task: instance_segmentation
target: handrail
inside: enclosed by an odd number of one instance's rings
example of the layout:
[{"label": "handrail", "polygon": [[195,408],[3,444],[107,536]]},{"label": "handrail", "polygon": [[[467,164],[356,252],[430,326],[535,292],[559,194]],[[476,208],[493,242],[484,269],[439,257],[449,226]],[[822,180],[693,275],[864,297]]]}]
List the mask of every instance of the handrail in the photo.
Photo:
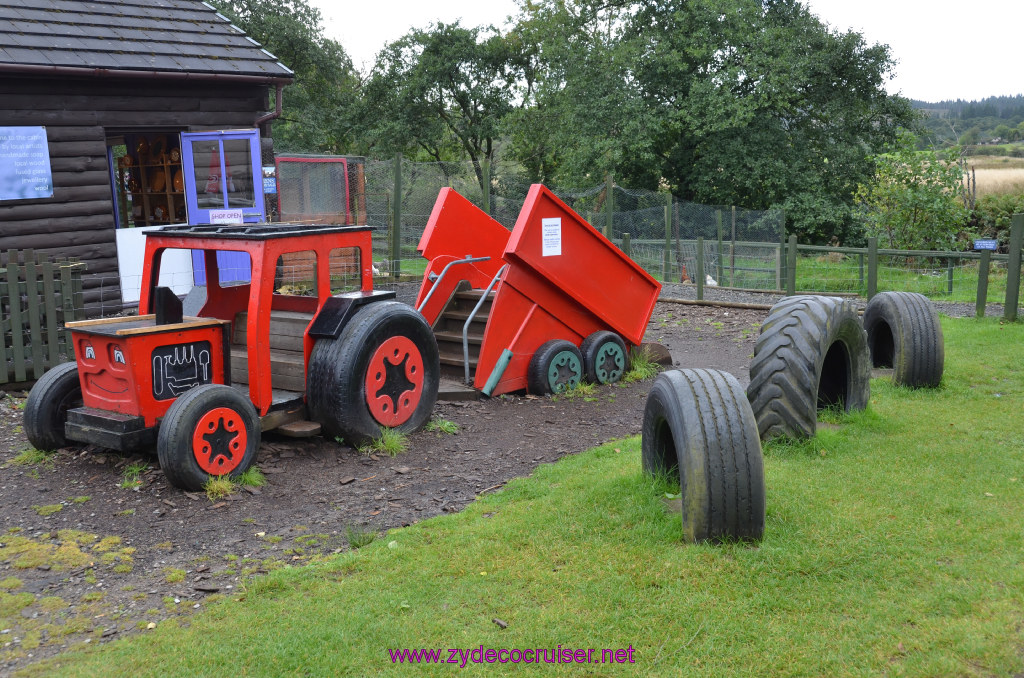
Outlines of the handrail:
[{"label": "handrail", "polygon": [[468,329],[475,316],[502,275],[509,264],[504,264],[499,270],[483,293],[480,299],[474,307],[464,325],[463,330],[463,341],[465,380],[466,385],[471,384],[469,359],[468,336]]},{"label": "handrail", "polygon": [[491,260],[489,256],[483,257],[473,257],[469,254],[463,259],[457,260],[450,262],[443,268],[441,274],[434,280],[430,291],[416,310],[420,313],[431,298],[434,292],[437,288],[439,284],[452,266],[460,264]]}]

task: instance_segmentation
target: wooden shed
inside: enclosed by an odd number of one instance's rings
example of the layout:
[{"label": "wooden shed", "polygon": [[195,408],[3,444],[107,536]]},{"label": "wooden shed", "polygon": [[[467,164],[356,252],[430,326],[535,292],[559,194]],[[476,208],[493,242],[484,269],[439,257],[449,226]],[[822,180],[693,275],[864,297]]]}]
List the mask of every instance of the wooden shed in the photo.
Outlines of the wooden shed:
[{"label": "wooden shed", "polygon": [[[294,79],[291,71],[206,3],[195,0],[20,0],[0,4],[0,177],[13,174],[16,154],[4,153],[3,132],[44,128],[53,194],[45,197],[0,197],[0,251],[31,248],[45,255],[79,258],[89,266],[84,283],[84,303],[91,314],[120,310],[121,300],[116,233],[119,228],[182,222],[186,218],[180,183],[181,161],[177,141],[179,132],[260,128],[265,163],[271,165],[270,122],[280,114],[281,89]],[[275,91],[276,110],[271,110],[271,89]]]}]

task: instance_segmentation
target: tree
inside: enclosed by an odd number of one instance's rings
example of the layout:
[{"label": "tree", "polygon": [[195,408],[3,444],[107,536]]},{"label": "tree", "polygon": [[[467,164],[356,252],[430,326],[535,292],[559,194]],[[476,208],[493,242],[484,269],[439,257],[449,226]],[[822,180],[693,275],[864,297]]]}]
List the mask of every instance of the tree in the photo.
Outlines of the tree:
[{"label": "tree", "polygon": [[343,153],[349,150],[353,140],[351,123],[360,83],[350,59],[340,44],[323,36],[321,11],[302,0],[211,0],[217,8],[295,73],[295,82],[284,89],[282,118],[274,125],[277,149],[293,152]]},{"label": "tree", "polygon": [[464,28],[457,23],[451,24],[438,23],[427,30],[415,29],[383,50],[364,88],[360,133],[365,144],[380,155],[421,152],[437,162],[465,157],[472,161],[480,186],[484,185],[483,161],[493,160],[499,133],[499,122],[514,109],[513,100],[522,71],[511,43],[492,28]]},{"label": "tree", "polygon": [[[542,0],[524,3],[517,29],[536,37],[542,61],[533,109],[550,129],[541,131],[528,114],[515,121],[520,138],[545,138],[544,148],[555,156],[545,161],[559,183],[585,181],[610,170],[624,184],[654,188],[666,182],[679,197],[712,204],[735,204],[757,209],[784,207],[790,231],[811,242],[855,238],[858,230],[852,214],[855,188],[872,174],[871,153],[892,144],[901,125],[911,125],[914,116],[907,101],[887,94],[882,86],[893,65],[887,46],[866,44],[860,34],[833,32],[795,0]],[[528,157],[533,149],[514,148],[518,157]]]},{"label": "tree", "polygon": [[963,176],[959,167],[942,161],[931,151],[923,152],[915,150],[916,138],[910,132],[901,134],[893,151],[877,156],[875,173],[872,181],[860,187],[858,191],[868,234],[882,236],[890,247],[900,249],[945,250],[955,249],[958,236],[963,228],[968,214],[957,195]]}]

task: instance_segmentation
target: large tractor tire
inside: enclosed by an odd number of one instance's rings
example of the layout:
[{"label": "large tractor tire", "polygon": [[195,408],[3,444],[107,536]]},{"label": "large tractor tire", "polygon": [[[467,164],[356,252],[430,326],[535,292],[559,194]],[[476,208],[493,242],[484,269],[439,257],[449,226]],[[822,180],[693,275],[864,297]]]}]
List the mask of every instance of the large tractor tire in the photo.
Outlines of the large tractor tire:
[{"label": "large tractor tire", "polygon": [[76,363],[69,362],[60,364],[46,372],[36,383],[31,390],[26,401],[23,415],[25,435],[32,446],[40,451],[51,451],[67,446],[65,428],[68,410],[82,405],[81,387]]},{"label": "large tractor tire", "polygon": [[527,384],[529,393],[536,395],[558,394],[576,387],[584,377],[584,359],[579,349],[567,340],[554,339],[541,345],[530,360],[527,371]]},{"label": "large tractor tire", "polygon": [[853,302],[838,298],[806,295],[786,298],[773,306],[761,329],[750,368],[750,382],[747,392],[762,439],[782,434],[791,437],[812,437],[816,434],[818,410],[835,407],[850,411],[866,408],[870,393],[870,360],[866,334]]},{"label": "large tractor tire", "polygon": [[228,386],[217,384],[205,384],[193,388],[177,398],[168,409],[160,425],[157,442],[157,452],[160,465],[165,475],[173,485],[187,491],[200,491],[211,476],[237,477],[251,466],[257,456],[261,437],[260,419],[253,405],[240,391]]},{"label": "large tractor tire", "polygon": [[642,462],[644,471],[653,474],[669,474],[679,480],[682,500],[682,522],[684,537],[689,542],[761,539],[764,530],[766,506],[762,451],[753,413],[741,386],[731,374],[710,369],[684,369],[664,372],[656,378],[646,402],[642,427]]},{"label": "large tractor tire", "polygon": [[606,384],[618,382],[622,377],[628,366],[628,350],[624,341],[617,333],[609,331],[597,331],[586,337],[580,347],[584,363],[585,376],[590,383],[597,384]]},{"label": "large tractor tire", "polygon": [[867,305],[863,318],[873,367],[879,368],[893,368],[893,383],[914,388],[940,386],[944,367],[944,340],[937,313],[932,303],[922,294],[905,292],[883,292],[874,296]]},{"label": "large tractor tire", "polygon": [[412,433],[425,425],[431,416],[437,398],[440,370],[436,340],[422,315],[407,305],[392,301],[381,301],[368,304],[360,308],[335,339],[318,339],[310,357],[307,379],[307,400],[312,418],[321,424],[325,433],[341,438],[348,444],[358,447],[378,437],[383,426]]}]

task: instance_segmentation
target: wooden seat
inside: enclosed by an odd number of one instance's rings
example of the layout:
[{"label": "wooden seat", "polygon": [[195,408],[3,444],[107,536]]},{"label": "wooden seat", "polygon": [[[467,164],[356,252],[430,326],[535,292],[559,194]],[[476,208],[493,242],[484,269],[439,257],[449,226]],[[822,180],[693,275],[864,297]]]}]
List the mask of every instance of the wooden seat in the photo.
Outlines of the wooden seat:
[{"label": "wooden seat", "polygon": [[[260,350],[270,350],[271,381],[273,389],[297,392],[305,392],[304,333],[313,317],[313,313],[305,313],[273,310],[271,314],[269,340],[265,346],[260,342]],[[247,312],[236,314],[231,349],[231,379],[234,384],[249,384],[248,366],[249,360],[247,340]]]}]

